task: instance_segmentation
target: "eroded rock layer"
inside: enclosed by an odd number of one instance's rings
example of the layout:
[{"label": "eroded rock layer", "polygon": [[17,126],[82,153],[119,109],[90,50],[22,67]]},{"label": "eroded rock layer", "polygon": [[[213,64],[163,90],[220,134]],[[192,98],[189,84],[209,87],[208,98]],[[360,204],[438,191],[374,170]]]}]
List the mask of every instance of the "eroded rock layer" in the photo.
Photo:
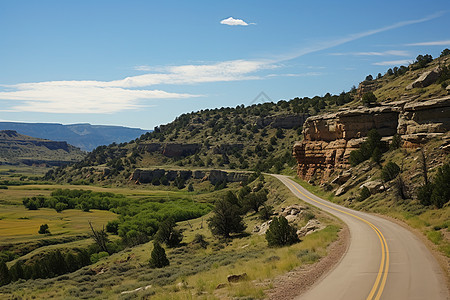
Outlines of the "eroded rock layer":
[{"label": "eroded rock layer", "polygon": [[308,118],[303,125],[303,132],[304,140],[294,145],[293,154],[296,158],[298,163],[298,175],[305,180],[318,179],[322,182],[327,181],[335,170],[344,170],[349,168],[348,159],[351,151],[358,149],[369,131],[375,128],[386,141],[396,133],[401,136],[404,147],[417,147],[434,137],[442,135],[450,130],[450,96],[442,98],[423,101],[384,103],[377,107],[370,108],[344,109],[336,112]]}]

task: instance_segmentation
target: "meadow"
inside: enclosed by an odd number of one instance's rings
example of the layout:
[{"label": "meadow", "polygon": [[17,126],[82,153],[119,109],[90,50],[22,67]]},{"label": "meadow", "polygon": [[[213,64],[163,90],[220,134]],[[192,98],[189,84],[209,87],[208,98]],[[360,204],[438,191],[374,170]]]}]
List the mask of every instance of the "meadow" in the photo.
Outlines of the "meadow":
[{"label": "meadow", "polygon": [[[97,262],[73,272],[53,278],[29,280],[21,279],[0,288],[0,295],[4,297],[85,299],[90,298],[107,299],[150,298],[161,299],[189,299],[193,298],[208,299],[242,297],[258,299],[265,297],[266,292],[273,287],[273,280],[278,276],[303,265],[314,263],[327,254],[327,246],[335,240],[342,225],[337,219],[303,203],[310,215],[315,216],[326,228],[302,238],[301,242],[290,246],[279,248],[268,248],[265,236],[252,233],[254,226],[262,223],[258,214],[248,212],[244,219],[247,228],[243,234],[230,239],[222,240],[212,235],[207,225],[210,214],[193,219],[178,222],[177,227],[185,237],[178,247],[165,249],[171,265],[161,269],[152,269],[148,263],[153,246],[152,242],[136,245],[102,258]],[[145,204],[158,202],[189,201],[206,205],[223,196],[228,191],[237,190],[238,186],[230,186],[223,190],[207,192],[167,191],[147,190],[141,186],[134,189],[125,187],[111,188],[88,186],[27,185],[12,187],[6,191],[11,198],[2,193],[1,200],[12,204],[4,205],[9,211],[2,212],[5,221],[10,222],[15,218],[28,217],[20,220],[30,222],[30,227],[44,220],[49,224],[50,231],[59,238],[88,234],[87,217],[97,217],[96,221],[99,226],[117,217],[113,212],[93,210],[86,212],[76,209],[68,209],[58,213],[54,209],[42,208],[36,211],[28,211],[21,203],[20,198],[41,195],[48,196],[58,188],[81,189],[119,193],[132,200]],[[266,175],[264,186],[268,191],[268,202],[277,212],[283,207],[300,203],[280,182]],[[30,257],[38,251],[47,251],[53,248],[80,247],[80,243],[89,243],[93,241],[87,237],[82,240],[40,247],[24,257]],[[239,283],[227,284],[227,275],[247,273],[247,279]],[[16,243],[22,243],[40,237],[30,229],[28,234],[17,238]],[[196,240],[197,235],[202,235],[207,244],[205,249]],[[15,235],[5,227],[2,240]],[[305,225],[306,220],[301,220],[299,226]],[[79,226],[86,220],[86,226]],[[110,234],[111,239],[119,237]],[[223,288],[216,289],[221,283]]]}]

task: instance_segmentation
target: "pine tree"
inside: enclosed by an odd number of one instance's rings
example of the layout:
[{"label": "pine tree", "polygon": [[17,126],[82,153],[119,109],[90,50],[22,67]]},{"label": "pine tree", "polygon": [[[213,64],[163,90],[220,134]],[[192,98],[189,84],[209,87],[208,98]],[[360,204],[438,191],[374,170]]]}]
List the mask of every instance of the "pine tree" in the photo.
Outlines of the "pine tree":
[{"label": "pine tree", "polygon": [[8,284],[11,280],[8,268],[6,264],[2,259],[0,262],[0,286]]},{"label": "pine tree", "polygon": [[169,260],[167,259],[165,251],[158,242],[154,241],[154,247],[151,253],[151,258],[149,262],[151,267],[154,268],[161,268],[169,265]]},{"label": "pine tree", "polygon": [[228,238],[230,235],[230,233],[238,233],[243,231],[246,227],[240,214],[240,210],[238,206],[234,205],[223,199],[219,199],[216,203],[213,210],[214,214],[208,221],[208,225],[211,231],[215,235],[219,235]]},{"label": "pine tree", "polygon": [[269,247],[276,247],[293,244],[300,241],[296,233],[296,229],[294,227],[289,225],[287,219],[282,216],[279,217],[274,217],[271,222],[269,228],[266,233],[266,238]]}]

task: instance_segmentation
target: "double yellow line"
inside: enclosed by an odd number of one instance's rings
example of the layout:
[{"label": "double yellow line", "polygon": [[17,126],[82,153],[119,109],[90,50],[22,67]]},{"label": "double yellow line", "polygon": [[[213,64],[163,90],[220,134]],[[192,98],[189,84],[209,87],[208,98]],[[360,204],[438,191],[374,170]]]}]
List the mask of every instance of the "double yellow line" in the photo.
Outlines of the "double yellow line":
[{"label": "double yellow line", "polygon": [[370,226],[374,230],[378,237],[381,245],[382,251],[382,255],[380,265],[376,279],[374,284],[366,300],[373,300],[371,299],[379,300],[381,296],[385,286],[387,278],[389,267],[389,251],[387,243],[385,238],[379,229],[374,225],[370,222],[360,217],[348,212],[332,206],[321,202],[314,199],[305,194],[301,191],[293,184],[289,181],[287,182],[302,195],[312,201],[319,204],[339,212],[346,214],[355,218],[362,221]]}]

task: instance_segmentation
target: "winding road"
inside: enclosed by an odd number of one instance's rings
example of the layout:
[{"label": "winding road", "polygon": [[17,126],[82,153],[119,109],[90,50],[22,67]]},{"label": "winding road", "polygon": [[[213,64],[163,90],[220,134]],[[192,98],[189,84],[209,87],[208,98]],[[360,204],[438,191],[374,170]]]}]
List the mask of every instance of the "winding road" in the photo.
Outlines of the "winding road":
[{"label": "winding road", "polygon": [[286,176],[280,175],[273,175],[283,183],[300,199],[338,217],[347,224],[350,232],[350,245],[339,263],[327,274],[307,291],[295,299],[344,299],[348,300],[357,299],[392,299],[396,300],[431,299],[449,299],[448,289],[443,271],[428,249],[413,233],[398,225],[385,219],[369,214],[349,209],[322,199],[312,194]]}]

